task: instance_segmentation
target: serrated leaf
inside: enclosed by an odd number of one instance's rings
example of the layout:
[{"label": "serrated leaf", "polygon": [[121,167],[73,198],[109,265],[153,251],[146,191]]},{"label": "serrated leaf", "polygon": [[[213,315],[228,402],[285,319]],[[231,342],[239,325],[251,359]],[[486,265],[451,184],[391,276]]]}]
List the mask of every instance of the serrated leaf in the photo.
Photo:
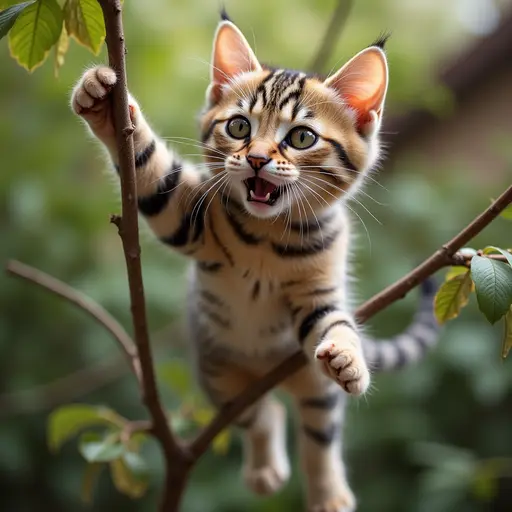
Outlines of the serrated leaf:
[{"label": "serrated leaf", "polygon": [[54,74],[56,78],[58,77],[59,69],[63,66],[66,54],[69,48],[69,37],[65,26],[63,26],[60,37],[55,46],[54,70]]},{"label": "serrated leaf", "polygon": [[452,279],[458,275],[465,274],[469,271],[468,267],[464,266],[452,266],[447,272],[445,277],[445,281],[448,281]]},{"label": "serrated leaf", "polygon": [[24,67],[30,72],[43,63],[47,56],[51,48],[57,41],[61,33],[63,20],[62,11],[56,0],[38,0],[37,2],[25,8],[18,17],[9,33],[9,46],[11,55],[17,60],[20,65]]},{"label": "serrated leaf", "polygon": [[91,504],[93,500],[93,496],[94,490],[100,474],[104,466],[103,464],[99,463],[93,463],[87,465],[82,478],[81,493],[81,497],[82,501],[86,504]]},{"label": "serrated leaf", "polygon": [[503,316],[508,310],[512,302],[512,267],[505,263],[488,258],[477,256],[473,256],[471,263],[471,275],[475,284],[478,303],[480,309],[484,314],[490,323],[493,324]]},{"label": "serrated leaf", "polygon": [[458,316],[462,308],[467,304],[473,288],[473,285],[468,268],[465,273],[456,275],[449,280],[443,283],[436,294],[434,301],[434,311],[437,321],[441,324]]},{"label": "serrated leaf", "polygon": [[502,346],[502,358],[505,359],[508,355],[512,347],[512,305],[505,317],[505,331]]},{"label": "serrated leaf", "polygon": [[148,481],[144,478],[138,478],[136,474],[132,471],[123,458],[118,459],[110,462],[110,467],[112,479],[115,486],[118,491],[132,498],[141,498],[145,493],[148,486]]},{"label": "serrated leaf", "polygon": [[126,450],[125,446],[116,440],[108,437],[102,439],[95,433],[86,433],[81,436],[79,443],[79,451],[84,458],[89,462],[109,462],[120,457],[124,454]]},{"label": "serrated leaf", "polygon": [[67,0],[63,8],[65,23],[69,35],[75,38],[81,44],[97,55],[100,50],[105,37],[105,28],[102,10],[97,0]]},{"label": "serrated leaf", "polygon": [[51,413],[48,420],[47,433],[47,440],[50,450],[57,451],[62,444],[77,434],[83,429],[94,426],[119,426],[113,419],[115,413],[108,409],[82,404],[74,404],[60,407]]},{"label": "serrated leaf", "polygon": [[[0,39],[5,37],[14,24],[21,12],[30,5],[34,3],[34,1],[29,1],[25,2],[16,4],[18,5],[13,5],[0,12]],[[0,10],[7,6],[4,5],[0,5]]]},{"label": "serrated leaf", "polygon": [[184,361],[180,360],[173,360],[159,365],[158,370],[158,377],[162,380],[182,399],[189,395],[193,387],[192,379],[190,373],[190,371]]},{"label": "serrated leaf", "polygon": [[505,250],[494,246],[487,246],[483,251],[484,254],[500,253],[501,254],[505,257],[511,266],[512,266],[512,254]]}]

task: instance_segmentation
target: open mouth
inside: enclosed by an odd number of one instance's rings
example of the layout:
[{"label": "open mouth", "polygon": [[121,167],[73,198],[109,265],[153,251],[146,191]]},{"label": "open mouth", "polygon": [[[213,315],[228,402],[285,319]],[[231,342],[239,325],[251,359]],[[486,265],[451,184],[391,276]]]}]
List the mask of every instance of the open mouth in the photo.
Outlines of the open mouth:
[{"label": "open mouth", "polygon": [[247,201],[262,203],[270,206],[274,205],[277,200],[280,196],[282,192],[282,187],[276,185],[262,178],[256,177],[252,177],[245,180],[244,183],[246,186],[248,194],[247,197]]}]

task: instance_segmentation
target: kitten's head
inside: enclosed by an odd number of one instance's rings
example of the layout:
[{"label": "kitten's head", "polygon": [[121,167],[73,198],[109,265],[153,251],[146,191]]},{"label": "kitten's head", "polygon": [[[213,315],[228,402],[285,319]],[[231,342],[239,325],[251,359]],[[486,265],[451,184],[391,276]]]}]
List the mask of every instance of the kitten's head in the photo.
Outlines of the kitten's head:
[{"label": "kitten's head", "polygon": [[378,43],[360,52],[334,74],[323,80],[305,73],[281,69],[270,69],[261,65],[240,30],[231,21],[223,20],[216,33],[212,59],[211,83],[207,92],[207,105],[201,119],[202,134],[206,158],[215,174],[220,174],[217,187],[242,204],[249,213],[260,218],[266,218],[302,208],[305,213],[321,210],[355,189],[378,158],[379,146],[378,138],[388,81],[388,67],[382,43]]}]

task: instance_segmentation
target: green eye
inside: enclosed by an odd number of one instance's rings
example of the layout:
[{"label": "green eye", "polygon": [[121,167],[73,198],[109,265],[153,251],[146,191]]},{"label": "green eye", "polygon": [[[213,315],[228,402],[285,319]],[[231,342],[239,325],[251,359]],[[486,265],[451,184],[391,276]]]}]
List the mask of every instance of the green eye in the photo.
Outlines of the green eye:
[{"label": "green eye", "polygon": [[236,116],[229,120],[226,127],[227,133],[232,137],[236,139],[243,139],[249,136],[251,132],[251,126],[248,120],[241,116]]},{"label": "green eye", "polygon": [[297,127],[290,131],[287,137],[287,141],[289,145],[296,149],[306,149],[314,145],[317,141],[317,135],[311,130],[307,128],[303,127]]}]

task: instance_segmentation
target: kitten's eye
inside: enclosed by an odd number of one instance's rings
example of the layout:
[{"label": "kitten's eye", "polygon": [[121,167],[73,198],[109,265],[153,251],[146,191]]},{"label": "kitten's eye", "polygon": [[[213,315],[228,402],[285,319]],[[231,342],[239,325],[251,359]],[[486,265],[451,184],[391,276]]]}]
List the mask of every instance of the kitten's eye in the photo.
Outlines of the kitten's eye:
[{"label": "kitten's eye", "polygon": [[288,144],[296,149],[306,149],[314,145],[317,141],[317,135],[311,130],[307,128],[303,127],[297,127],[290,131],[287,137]]},{"label": "kitten's eye", "polygon": [[251,126],[248,120],[241,116],[236,116],[229,120],[226,127],[227,133],[232,137],[236,139],[243,139],[249,136],[251,131]]}]

